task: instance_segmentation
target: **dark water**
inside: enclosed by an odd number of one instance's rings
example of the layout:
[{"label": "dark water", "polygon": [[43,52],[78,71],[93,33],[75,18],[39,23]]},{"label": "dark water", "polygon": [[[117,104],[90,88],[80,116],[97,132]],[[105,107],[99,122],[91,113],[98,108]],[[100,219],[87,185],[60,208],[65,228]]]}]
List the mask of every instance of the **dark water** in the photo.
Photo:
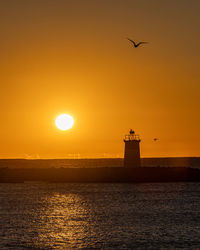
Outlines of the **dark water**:
[{"label": "dark water", "polygon": [[0,184],[0,249],[78,249],[82,248],[89,249],[93,248],[114,249],[172,249],[176,248],[195,249],[200,249],[200,183],[165,183],[131,184],[57,184],[35,183],[23,183],[21,184]]}]

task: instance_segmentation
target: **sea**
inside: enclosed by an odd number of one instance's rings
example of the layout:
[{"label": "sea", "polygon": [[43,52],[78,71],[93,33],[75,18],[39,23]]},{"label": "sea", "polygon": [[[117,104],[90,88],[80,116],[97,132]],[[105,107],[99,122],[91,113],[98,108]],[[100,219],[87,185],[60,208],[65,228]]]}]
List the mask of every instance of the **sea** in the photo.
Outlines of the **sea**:
[{"label": "sea", "polygon": [[[200,249],[200,183],[184,182],[159,183],[57,183],[26,182],[22,183],[0,183],[0,250],[17,249],[77,249]],[[123,159],[60,159],[50,160],[0,159],[0,168],[34,168],[101,167],[123,167]],[[142,166],[160,166],[169,167],[186,166],[200,168],[200,157],[182,158],[142,158]]]},{"label": "sea", "polygon": [[71,249],[200,249],[200,183],[185,183],[181,182],[177,183],[142,183],[138,184],[130,183],[54,183],[26,182],[24,183],[0,183],[0,249]]}]

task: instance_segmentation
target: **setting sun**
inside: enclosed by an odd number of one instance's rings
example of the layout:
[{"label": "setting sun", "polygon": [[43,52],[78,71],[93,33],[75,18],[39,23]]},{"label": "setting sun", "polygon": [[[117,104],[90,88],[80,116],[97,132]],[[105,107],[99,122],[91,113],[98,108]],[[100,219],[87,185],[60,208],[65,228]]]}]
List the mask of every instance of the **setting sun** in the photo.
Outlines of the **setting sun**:
[{"label": "setting sun", "polygon": [[60,115],[56,118],[55,123],[58,129],[59,129],[64,131],[72,128],[74,123],[74,121],[72,117],[73,116],[71,116],[67,114],[62,114]]}]

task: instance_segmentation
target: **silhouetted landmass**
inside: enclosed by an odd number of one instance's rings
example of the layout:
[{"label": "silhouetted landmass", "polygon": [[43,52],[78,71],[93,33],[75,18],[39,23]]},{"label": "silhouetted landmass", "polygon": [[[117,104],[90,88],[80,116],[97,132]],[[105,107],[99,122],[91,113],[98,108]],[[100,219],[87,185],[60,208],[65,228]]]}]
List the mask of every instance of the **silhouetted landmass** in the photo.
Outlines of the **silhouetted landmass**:
[{"label": "silhouetted landmass", "polygon": [[[27,159],[0,159],[0,168],[6,168],[4,167],[13,168],[53,168],[51,167],[60,168],[62,167],[67,168],[79,168],[102,167],[123,167],[124,159],[122,158],[101,158],[99,159],[44,159],[46,160],[40,159],[35,160]],[[141,166],[150,167],[159,167],[157,166],[164,167],[200,167],[200,157],[171,157],[169,158],[141,158]]]},{"label": "silhouetted landmass", "polygon": [[147,166],[151,167],[155,166],[168,167],[191,167],[200,168],[200,157],[170,157],[166,158],[162,157],[164,158],[141,158],[142,166]]},{"label": "silhouetted landmass", "polygon": [[134,183],[143,182],[184,182],[191,181],[193,182],[200,181],[200,171],[199,169],[183,167],[173,167],[169,168],[163,167],[150,167],[130,168],[114,167],[112,168],[57,168],[41,169],[37,168],[31,169],[16,169],[4,168],[0,169],[0,182],[19,182],[32,181],[55,182],[136,182]]},{"label": "silhouetted landmass", "polygon": [[179,158],[145,158],[141,159],[142,165],[144,167],[136,168],[124,168],[123,165],[124,159],[120,158],[116,159],[58,159],[40,160],[12,159],[0,159],[0,182],[13,182],[36,181],[59,182],[142,182],[187,181],[200,181],[200,157],[181,157]]}]

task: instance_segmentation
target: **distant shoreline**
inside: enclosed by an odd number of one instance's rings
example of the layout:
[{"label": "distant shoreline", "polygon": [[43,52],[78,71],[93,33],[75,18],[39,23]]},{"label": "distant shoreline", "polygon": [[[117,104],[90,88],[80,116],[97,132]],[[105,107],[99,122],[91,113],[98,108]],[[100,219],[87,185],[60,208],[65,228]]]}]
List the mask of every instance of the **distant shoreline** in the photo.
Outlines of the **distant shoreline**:
[{"label": "distant shoreline", "polygon": [[[58,168],[79,168],[84,167],[82,168],[99,167],[123,167],[124,159],[122,158],[95,158],[91,159],[0,159],[0,168],[6,168],[4,167],[11,168],[53,168],[51,167]],[[141,166],[150,167],[185,167],[200,168],[200,157],[160,157],[158,158],[154,157],[152,158],[141,158]]]}]

